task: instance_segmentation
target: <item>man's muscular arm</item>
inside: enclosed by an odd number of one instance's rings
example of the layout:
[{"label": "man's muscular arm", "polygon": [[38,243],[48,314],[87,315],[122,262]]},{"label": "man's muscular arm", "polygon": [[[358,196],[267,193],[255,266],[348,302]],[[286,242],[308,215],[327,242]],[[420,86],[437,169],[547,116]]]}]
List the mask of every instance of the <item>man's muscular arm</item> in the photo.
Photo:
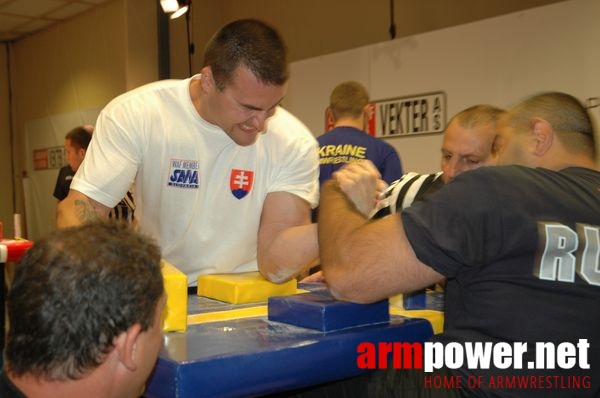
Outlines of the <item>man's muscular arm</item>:
[{"label": "man's muscular arm", "polygon": [[58,204],[57,209],[57,219],[56,217],[57,228],[64,228],[79,225],[91,221],[101,219],[107,219],[110,211],[109,207],[105,206],[81,193],[74,190],[70,190],[68,196]]}]

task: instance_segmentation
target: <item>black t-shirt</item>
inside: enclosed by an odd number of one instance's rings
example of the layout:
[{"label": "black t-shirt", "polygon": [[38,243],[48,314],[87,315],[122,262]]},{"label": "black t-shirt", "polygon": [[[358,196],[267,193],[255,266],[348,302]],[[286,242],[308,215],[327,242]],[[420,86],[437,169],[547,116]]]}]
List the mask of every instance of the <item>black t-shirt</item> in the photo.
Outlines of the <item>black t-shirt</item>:
[{"label": "black t-shirt", "polygon": [[0,398],[27,398],[6,376],[4,372],[0,372]]},{"label": "black t-shirt", "polygon": [[[600,272],[598,255],[600,222],[600,173],[589,169],[569,168],[558,172],[514,166],[479,168],[463,173],[424,202],[415,203],[401,214],[408,238],[417,256],[421,261],[447,277],[446,294],[445,331],[436,338],[444,342],[527,342],[527,351],[523,357],[524,369],[456,369],[454,373],[465,376],[531,375],[588,377],[593,382],[590,389],[561,389],[559,397],[597,397],[600,391]],[[588,352],[589,369],[528,369],[527,364],[535,359],[535,342],[576,343],[585,338],[590,345]],[[548,389],[496,389],[473,391],[480,396],[536,397],[548,395]]]},{"label": "black t-shirt", "polygon": [[60,201],[64,200],[67,196],[69,192],[71,182],[73,177],[75,173],[69,165],[65,165],[59,170],[59,174],[56,182],[54,191],[53,196]]}]

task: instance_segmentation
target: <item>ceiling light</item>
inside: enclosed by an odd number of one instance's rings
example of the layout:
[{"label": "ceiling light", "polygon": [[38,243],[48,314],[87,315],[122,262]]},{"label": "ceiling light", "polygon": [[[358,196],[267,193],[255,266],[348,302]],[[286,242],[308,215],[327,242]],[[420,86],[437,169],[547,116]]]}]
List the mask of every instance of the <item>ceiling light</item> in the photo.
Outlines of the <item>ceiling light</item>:
[{"label": "ceiling light", "polygon": [[163,10],[166,14],[171,14],[170,18],[173,19],[177,18],[182,15],[188,12],[191,0],[161,0],[160,3]]},{"label": "ceiling light", "polygon": [[181,7],[170,16],[170,19],[175,19],[186,13],[190,7],[187,5]]},{"label": "ceiling light", "polygon": [[177,0],[160,0],[160,3],[164,13],[171,13],[176,11],[179,9],[179,5]]}]

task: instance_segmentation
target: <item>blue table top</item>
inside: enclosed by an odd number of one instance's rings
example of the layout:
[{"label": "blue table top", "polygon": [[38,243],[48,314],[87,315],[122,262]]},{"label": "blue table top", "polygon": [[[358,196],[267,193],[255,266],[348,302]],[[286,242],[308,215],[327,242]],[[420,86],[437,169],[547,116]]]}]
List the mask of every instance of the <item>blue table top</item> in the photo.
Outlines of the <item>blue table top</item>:
[{"label": "blue table top", "polygon": [[[326,333],[282,323],[269,321],[266,316],[205,323],[190,325],[185,333],[170,333],[165,335],[164,344],[155,369],[149,381],[145,396],[150,398],[185,397],[223,397],[256,396],[313,385],[354,376],[364,372],[356,366],[358,344],[365,342],[408,342],[425,341],[433,335],[430,323],[423,319],[407,318],[393,315],[389,324],[367,326]],[[202,299],[190,297],[191,312],[201,311]],[[221,308],[228,305],[212,303]]]}]

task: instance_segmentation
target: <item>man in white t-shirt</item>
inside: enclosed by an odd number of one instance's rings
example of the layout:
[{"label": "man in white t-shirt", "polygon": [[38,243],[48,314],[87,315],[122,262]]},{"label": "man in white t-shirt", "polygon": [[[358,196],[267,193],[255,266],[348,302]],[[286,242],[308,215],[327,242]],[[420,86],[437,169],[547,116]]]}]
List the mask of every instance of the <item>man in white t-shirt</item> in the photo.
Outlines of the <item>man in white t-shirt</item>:
[{"label": "man in white t-shirt", "polygon": [[121,198],[135,180],[136,217],[141,231],[154,237],[162,248],[164,258],[186,273],[189,285],[195,285],[199,274],[234,273],[259,270],[269,281],[282,282],[307,269],[318,256],[316,225],[311,225],[310,210],[318,202],[318,148],[315,138],[301,122],[279,105],[287,90],[288,68],[284,41],[273,28],[258,20],[248,19],[233,22],[222,28],[208,43],[201,73],[185,80],[167,80],[148,84],[117,97],[99,115],[93,140],[83,163],[73,180],[69,196],[60,204],[58,226],[64,227],[107,215],[109,211]]}]

